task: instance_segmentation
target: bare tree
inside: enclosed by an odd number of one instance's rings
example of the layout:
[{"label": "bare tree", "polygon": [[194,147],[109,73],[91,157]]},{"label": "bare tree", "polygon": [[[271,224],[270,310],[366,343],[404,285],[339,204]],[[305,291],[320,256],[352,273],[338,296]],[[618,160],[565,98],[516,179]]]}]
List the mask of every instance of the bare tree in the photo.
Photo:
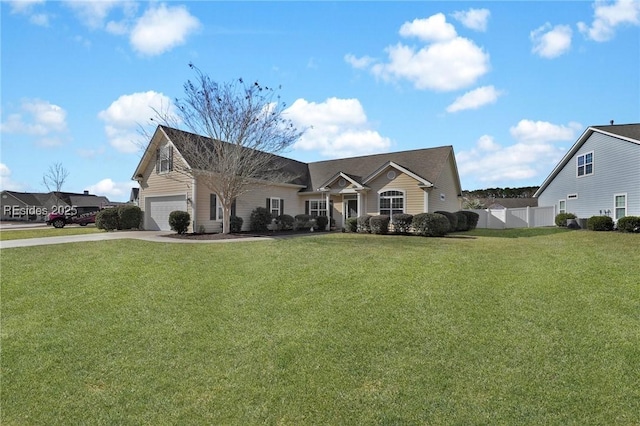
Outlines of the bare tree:
[{"label": "bare tree", "polygon": [[55,163],[49,167],[48,171],[43,175],[43,183],[48,191],[60,192],[69,174],[69,172],[63,167],[62,163]]},{"label": "bare tree", "polygon": [[188,163],[188,168],[174,163],[174,170],[195,179],[216,194],[223,211],[223,233],[230,233],[231,208],[236,198],[261,184],[284,182],[293,178],[284,170],[281,158],[274,154],[280,153],[292,145],[303,134],[283,114],[286,105],[281,101],[274,88],[264,86],[257,82],[247,83],[240,79],[225,83],[217,83],[193,65],[188,65],[197,73],[194,81],[189,80],[184,84],[185,98],[175,100],[176,108],[175,115],[159,114],[161,121],[171,127],[177,128],[181,124],[194,134],[207,137],[203,138],[181,132],[174,132],[171,139]]}]

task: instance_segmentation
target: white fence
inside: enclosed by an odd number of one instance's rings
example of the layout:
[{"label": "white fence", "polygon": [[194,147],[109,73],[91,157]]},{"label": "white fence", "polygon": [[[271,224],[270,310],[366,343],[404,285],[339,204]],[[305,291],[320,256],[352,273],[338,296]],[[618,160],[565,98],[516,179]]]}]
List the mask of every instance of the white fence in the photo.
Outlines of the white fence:
[{"label": "white fence", "polygon": [[479,214],[479,220],[476,228],[500,229],[513,228],[525,228],[551,226],[555,226],[555,206],[548,207],[533,207],[500,209],[475,209],[469,210]]}]

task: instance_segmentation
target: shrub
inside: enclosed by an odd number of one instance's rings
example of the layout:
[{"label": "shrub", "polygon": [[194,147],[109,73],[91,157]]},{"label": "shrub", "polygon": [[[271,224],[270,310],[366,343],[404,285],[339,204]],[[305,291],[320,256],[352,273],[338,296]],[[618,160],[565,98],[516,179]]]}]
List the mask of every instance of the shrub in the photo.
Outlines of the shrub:
[{"label": "shrub", "polygon": [[266,208],[262,207],[256,207],[252,212],[250,216],[250,221],[249,226],[251,231],[256,232],[264,232],[268,231],[268,227],[272,221],[272,216],[270,212]]},{"label": "shrub", "polygon": [[329,218],[325,216],[318,216],[314,218],[315,220],[315,227],[314,225],[315,230],[319,230],[323,231],[326,230],[327,225],[329,222]]},{"label": "shrub", "polygon": [[455,231],[460,232],[464,232],[469,230],[470,229],[468,224],[467,217],[462,211],[459,211],[454,213],[456,216],[457,220],[457,224],[455,230]]},{"label": "shrub", "polygon": [[276,218],[280,230],[293,230],[294,220],[293,216],[286,214],[282,215],[281,215]]},{"label": "shrub", "polygon": [[313,217],[307,214],[300,214],[295,216],[294,220],[293,229],[297,231],[298,230],[308,230],[314,226],[314,224]]},{"label": "shrub", "polygon": [[617,227],[619,231],[624,232],[640,232],[640,216],[626,216],[619,219],[617,223]]},{"label": "shrub", "polygon": [[411,231],[411,227],[413,216],[409,214],[396,214],[392,216],[392,221],[394,233],[401,234],[409,234]]},{"label": "shrub", "polygon": [[457,230],[458,224],[458,214],[444,211],[437,211],[433,213],[445,215],[444,216],[448,219],[450,226],[449,230],[453,231]]},{"label": "shrub", "polygon": [[388,234],[390,218],[388,215],[378,215],[370,218],[370,221],[369,221],[371,233],[384,235]]},{"label": "shrub", "polygon": [[243,218],[236,216],[231,216],[230,219],[230,225],[229,223],[231,233],[237,233],[241,232],[243,223]]},{"label": "shrub", "polygon": [[113,230],[118,229],[118,212],[117,208],[107,208],[102,210],[97,213],[96,218],[95,224],[97,228],[109,231]]},{"label": "shrub", "polygon": [[471,211],[466,210],[462,210],[459,212],[463,214],[466,216],[467,222],[467,226],[468,230],[471,230],[476,229],[478,222],[480,217],[478,213]]},{"label": "shrub", "polygon": [[444,236],[449,230],[449,221],[446,216],[435,213],[422,213],[413,216],[412,224],[414,231],[417,235],[431,237],[435,237]]},{"label": "shrub", "polygon": [[345,228],[346,232],[357,232],[357,222],[358,218],[356,217],[351,217],[346,219]]},{"label": "shrub", "polygon": [[587,224],[587,229],[594,231],[611,231],[614,227],[614,223],[612,218],[608,216],[593,216],[588,219]]},{"label": "shrub", "polygon": [[190,222],[190,217],[189,213],[185,211],[181,211],[177,210],[178,211],[172,211],[169,216],[169,224],[172,230],[173,230],[179,234],[184,234],[188,229]]},{"label": "shrub", "polygon": [[357,218],[357,232],[362,233],[369,233],[371,232],[370,227],[370,222],[371,216],[369,215],[362,215]]},{"label": "shrub", "polygon": [[567,219],[576,219],[577,217],[575,214],[571,213],[559,213],[555,218],[555,224],[559,227],[566,227],[567,225]]},{"label": "shrub", "polygon": [[118,216],[118,229],[136,229],[140,228],[143,216],[143,213],[139,206],[131,205],[122,205],[117,208]]}]

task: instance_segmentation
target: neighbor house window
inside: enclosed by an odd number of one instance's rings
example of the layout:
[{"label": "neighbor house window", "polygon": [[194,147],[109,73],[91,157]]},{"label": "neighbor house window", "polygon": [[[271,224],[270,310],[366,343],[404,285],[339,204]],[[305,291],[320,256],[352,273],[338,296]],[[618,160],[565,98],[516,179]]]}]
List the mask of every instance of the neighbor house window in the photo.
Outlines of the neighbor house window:
[{"label": "neighbor house window", "polygon": [[593,152],[591,152],[577,157],[577,176],[584,176],[593,174]]},{"label": "neighbor house window", "polygon": [[559,203],[559,207],[558,212],[561,213],[566,213],[566,201],[564,200],[560,200]]},{"label": "neighbor house window", "polygon": [[379,213],[382,215],[387,215],[391,216],[395,214],[399,214],[404,213],[404,193],[400,191],[394,191],[388,191],[380,193],[379,198]]},{"label": "neighbor house window", "polygon": [[156,161],[156,173],[167,173],[173,169],[173,148],[169,144],[157,150]]},{"label": "neighbor house window", "polygon": [[309,215],[314,216],[327,216],[327,205],[326,200],[310,200],[309,203]]},{"label": "neighbor house window", "polygon": [[615,209],[614,218],[616,221],[621,218],[626,216],[627,204],[627,194],[615,194],[614,197],[614,205]]}]

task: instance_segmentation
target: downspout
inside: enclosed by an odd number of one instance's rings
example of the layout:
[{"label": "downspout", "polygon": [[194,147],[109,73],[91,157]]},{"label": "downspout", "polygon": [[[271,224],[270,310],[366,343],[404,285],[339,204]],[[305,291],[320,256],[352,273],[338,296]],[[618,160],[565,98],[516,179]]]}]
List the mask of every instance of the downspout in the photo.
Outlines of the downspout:
[{"label": "downspout", "polygon": [[197,232],[197,228],[196,209],[196,180],[194,176],[192,179],[192,200],[191,204],[193,217],[192,225],[193,227],[192,232]]}]

